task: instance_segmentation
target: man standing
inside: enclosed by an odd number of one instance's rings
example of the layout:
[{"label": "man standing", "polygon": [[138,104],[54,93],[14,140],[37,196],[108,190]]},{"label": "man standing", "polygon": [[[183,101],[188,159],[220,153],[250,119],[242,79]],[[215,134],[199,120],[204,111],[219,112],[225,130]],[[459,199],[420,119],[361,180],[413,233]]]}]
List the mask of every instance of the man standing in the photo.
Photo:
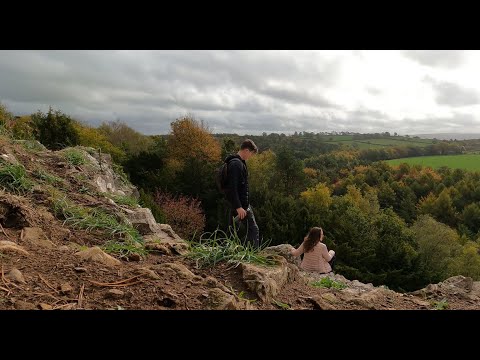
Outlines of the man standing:
[{"label": "man standing", "polygon": [[226,197],[230,205],[228,213],[229,219],[228,223],[230,228],[234,226],[238,229],[238,225],[241,223],[247,228],[247,239],[255,248],[259,248],[259,229],[256,223],[253,211],[250,206],[249,197],[248,172],[246,162],[249,158],[258,152],[258,148],[252,140],[246,139],[241,145],[237,154],[228,156],[225,160],[227,163]]}]

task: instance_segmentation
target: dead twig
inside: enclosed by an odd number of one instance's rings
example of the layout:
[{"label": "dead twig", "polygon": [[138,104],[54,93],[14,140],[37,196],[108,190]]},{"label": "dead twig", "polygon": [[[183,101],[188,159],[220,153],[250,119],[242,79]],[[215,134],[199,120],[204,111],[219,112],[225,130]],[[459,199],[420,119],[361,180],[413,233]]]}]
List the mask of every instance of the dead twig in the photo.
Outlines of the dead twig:
[{"label": "dead twig", "polygon": [[105,283],[97,282],[90,280],[86,279],[89,281],[95,284],[103,286],[111,286],[119,284],[125,283],[132,280],[137,278],[143,276],[143,274],[141,275],[139,275],[132,277],[131,278],[118,281],[109,283]]},{"label": "dead twig", "polygon": [[66,303],[68,304],[65,304],[53,307],[53,310],[55,310],[65,307],[75,305],[71,303]]},{"label": "dead twig", "polygon": [[187,297],[185,293],[181,294],[184,296],[185,300],[185,306],[186,310],[190,310],[188,306],[187,305]]},{"label": "dead twig", "polygon": [[22,229],[21,232],[20,236],[20,240],[23,241],[24,233],[24,229]]},{"label": "dead twig", "polygon": [[34,295],[43,296],[48,296],[56,300],[58,301],[56,302],[62,301],[64,300],[60,299],[49,293],[45,293],[33,292]]},{"label": "dead twig", "polygon": [[116,284],[125,283],[132,280],[140,277],[144,275],[145,274],[142,274],[126,279],[111,283],[107,283],[110,284]]},{"label": "dead twig", "polygon": [[124,287],[133,285],[138,283],[142,283],[144,281],[141,281],[141,280],[130,283],[111,284],[109,284],[101,283],[86,279],[90,282],[98,286],[111,287]]},{"label": "dead twig", "polygon": [[3,265],[2,264],[1,273],[1,278],[3,283],[6,287],[7,288],[9,289],[8,284],[11,283],[8,279],[5,278],[4,273]]},{"label": "dead twig", "polygon": [[7,239],[12,240],[10,238],[6,233],[2,225],[1,224],[0,222],[0,227],[2,231],[7,238]]},{"label": "dead twig", "polygon": [[84,288],[84,284],[82,284],[78,297],[78,307],[81,308],[83,303],[83,296]]},{"label": "dead twig", "polygon": [[9,282],[8,284],[13,286],[19,289],[24,289],[22,287],[12,282]]},{"label": "dead twig", "polygon": [[47,286],[58,294],[60,292],[53,287],[53,286],[48,283],[46,279],[44,279],[38,272],[38,275],[40,278]]},{"label": "dead twig", "polygon": [[5,291],[9,293],[12,292],[8,289],[0,286],[0,290],[1,290]]}]

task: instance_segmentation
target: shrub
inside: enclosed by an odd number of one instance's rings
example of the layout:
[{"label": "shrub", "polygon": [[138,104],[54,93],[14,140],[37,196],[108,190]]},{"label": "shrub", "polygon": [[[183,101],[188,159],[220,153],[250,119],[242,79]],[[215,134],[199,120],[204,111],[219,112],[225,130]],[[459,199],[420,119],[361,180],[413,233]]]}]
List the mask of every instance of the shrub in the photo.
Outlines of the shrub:
[{"label": "shrub", "polygon": [[156,204],[159,205],[166,217],[166,221],[179,236],[185,239],[190,239],[196,234],[202,233],[205,227],[205,216],[201,207],[201,204],[199,199],[181,195],[176,197],[164,192],[157,190],[154,196]]}]

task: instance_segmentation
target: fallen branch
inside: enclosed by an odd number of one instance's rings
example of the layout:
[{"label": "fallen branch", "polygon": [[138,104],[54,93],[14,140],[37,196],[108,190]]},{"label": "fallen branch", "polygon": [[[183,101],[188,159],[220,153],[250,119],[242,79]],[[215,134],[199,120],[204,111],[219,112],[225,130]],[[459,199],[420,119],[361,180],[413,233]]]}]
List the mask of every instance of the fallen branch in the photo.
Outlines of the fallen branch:
[{"label": "fallen branch", "polygon": [[141,275],[139,275],[132,277],[131,278],[118,281],[109,283],[105,283],[97,282],[90,280],[86,279],[89,281],[95,284],[103,286],[111,286],[119,284],[125,283],[132,280],[137,278],[143,276],[143,274]]},{"label": "fallen branch", "polygon": [[12,240],[10,238],[6,233],[2,225],[1,224],[0,222],[0,227],[2,231],[7,238],[7,239]]},{"label": "fallen branch", "polygon": [[38,275],[40,278],[47,286],[58,294],[60,292],[57,290],[51,285],[38,273]]},{"label": "fallen branch", "polygon": [[137,281],[130,283],[110,284],[102,283],[101,283],[90,280],[87,279],[87,280],[95,285],[99,286],[110,287],[122,287],[129,286],[140,283],[144,282],[142,281]]},{"label": "fallen branch", "polygon": [[53,310],[57,310],[58,309],[69,306],[73,306],[75,304],[70,303],[66,303],[68,304],[65,304],[57,306],[54,307]]},{"label": "fallen branch", "polygon": [[183,293],[183,295],[185,298],[185,306],[186,310],[190,310],[188,306],[187,305],[187,297],[185,293]]},{"label": "fallen branch", "polygon": [[79,293],[78,298],[78,307],[81,308],[83,303],[83,295],[84,289],[84,285],[83,283]]},{"label": "fallen branch", "polygon": [[8,285],[10,282],[9,280],[5,278],[4,273],[3,265],[2,264],[1,273],[1,278],[4,285],[8,288],[9,288]]},{"label": "fallen branch", "polygon": [[62,301],[64,300],[60,299],[49,293],[45,293],[33,292],[34,295],[43,296],[48,296],[56,300],[58,301],[56,302]]}]

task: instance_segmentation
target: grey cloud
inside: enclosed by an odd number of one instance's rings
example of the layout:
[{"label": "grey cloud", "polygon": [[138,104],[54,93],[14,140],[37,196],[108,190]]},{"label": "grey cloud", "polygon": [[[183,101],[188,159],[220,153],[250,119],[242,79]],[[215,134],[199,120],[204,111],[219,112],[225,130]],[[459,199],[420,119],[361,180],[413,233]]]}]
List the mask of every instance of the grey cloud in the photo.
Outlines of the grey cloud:
[{"label": "grey cloud", "polygon": [[445,105],[454,107],[458,107],[472,105],[480,103],[480,96],[474,89],[470,89],[464,88],[454,83],[438,81],[430,77],[426,77],[423,81],[431,83],[436,95],[435,96],[436,102],[440,105]]},{"label": "grey cloud", "polygon": [[[282,119],[277,113],[286,109],[286,104],[305,104],[320,108],[334,106],[320,95],[312,94],[310,89],[332,86],[339,74],[341,62],[334,59],[327,60],[302,58],[305,52],[265,51],[82,51],[62,50],[58,51],[0,51],[0,100],[11,106],[13,111],[23,114],[38,110],[46,111],[50,105],[72,115],[97,122],[99,118],[106,121],[109,116],[123,118],[129,125],[151,130],[159,123],[158,116],[163,119],[161,123],[167,123],[180,113],[237,112],[239,117],[251,112],[251,122],[258,118],[266,121],[271,129],[276,128],[271,119]],[[279,86],[270,85],[272,80],[279,84],[295,83],[297,90],[286,90]],[[158,131],[169,130],[164,126],[158,125]],[[271,111],[277,112],[269,117],[265,114]],[[279,121],[279,130],[284,129]]]},{"label": "grey cloud", "polygon": [[309,94],[307,91],[296,91],[278,87],[265,86],[260,88],[260,93],[267,95],[273,98],[284,100],[292,104],[303,104],[324,107],[335,107],[335,105],[331,103],[327,100],[321,96]]},{"label": "grey cloud", "polygon": [[379,95],[383,92],[381,90],[371,87],[367,87],[366,89],[368,93],[370,93],[372,95]]},{"label": "grey cloud", "polygon": [[[399,125],[401,132],[409,134],[421,133],[461,132],[466,132],[478,131],[480,128],[480,121],[476,119],[473,115],[469,114],[455,112],[449,117],[437,117],[433,116],[425,119],[416,119],[406,118],[401,121]],[[432,127],[432,123],[434,123],[435,127]]]},{"label": "grey cloud", "polygon": [[464,52],[457,50],[407,50],[402,53],[407,57],[418,62],[423,65],[435,67],[439,67],[454,68],[459,66],[463,63],[464,59]]},{"label": "grey cloud", "polygon": [[[96,126],[104,121],[122,120],[138,131],[148,134],[169,133],[171,121],[186,114],[192,114],[208,123],[215,132],[235,132],[243,134],[260,134],[264,132],[329,131],[390,132],[409,127],[417,131],[414,122],[431,130],[433,124],[412,119],[405,122],[394,122],[385,113],[366,108],[347,112],[324,94],[334,87],[343,69],[343,55],[323,57],[321,52],[287,51],[76,51],[69,50],[53,51],[6,51],[0,50],[0,101],[6,104],[10,111],[20,115],[32,113],[38,110],[47,111],[50,105],[78,119]],[[455,107],[479,103],[474,92],[454,84],[436,82],[432,79],[426,79],[431,82],[439,103]],[[407,56],[434,66],[458,66],[462,61],[462,53],[407,53]],[[468,126],[468,119],[459,115],[444,123],[453,128]],[[368,93],[380,96],[382,89],[367,86]],[[362,52],[356,55],[345,51],[346,56],[363,57]],[[472,117],[471,126],[477,126]]]}]

